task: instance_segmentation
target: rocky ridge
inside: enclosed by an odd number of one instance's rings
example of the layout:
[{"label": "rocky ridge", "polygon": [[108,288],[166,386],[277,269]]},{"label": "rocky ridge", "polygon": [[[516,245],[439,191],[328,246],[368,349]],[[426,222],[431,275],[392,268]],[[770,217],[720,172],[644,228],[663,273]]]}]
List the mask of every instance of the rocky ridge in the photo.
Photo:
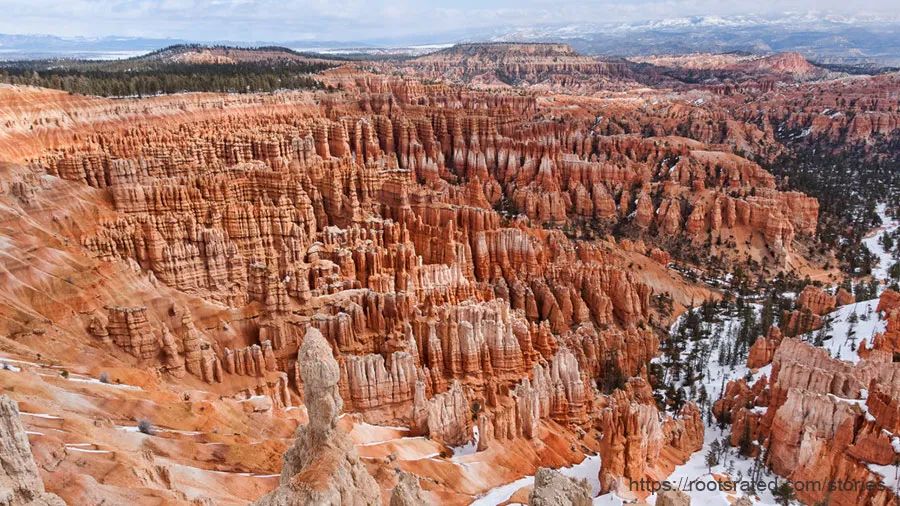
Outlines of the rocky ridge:
[{"label": "rocky ridge", "polygon": [[0,504],[6,505],[59,506],[66,504],[54,494],[46,492],[33,457],[25,430],[19,418],[19,411],[15,401],[4,395],[0,395],[0,465]]}]

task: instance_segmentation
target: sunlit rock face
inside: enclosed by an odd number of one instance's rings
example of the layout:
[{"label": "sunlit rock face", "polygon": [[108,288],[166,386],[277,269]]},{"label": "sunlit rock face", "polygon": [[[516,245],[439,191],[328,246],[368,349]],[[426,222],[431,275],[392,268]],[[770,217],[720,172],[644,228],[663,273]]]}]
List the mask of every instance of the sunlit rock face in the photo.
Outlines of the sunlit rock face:
[{"label": "sunlit rock face", "polygon": [[[875,483],[885,479],[872,468],[896,463],[897,399],[897,368],[890,345],[897,328],[897,293],[889,290],[880,297],[874,318],[884,320],[885,331],[877,333],[868,341],[863,340],[858,349],[860,359],[857,363],[832,357],[827,350],[793,338],[784,338],[777,342],[767,337],[760,349],[776,346],[771,363],[771,376],[762,378],[749,386],[744,379],[729,383],[722,399],[715,403],[714,411],[719,418],[732,420],[731,443],[739,446],[745,437],[757,443],[756,452],[764,452],[767,463],[776,474],[792,479],[825,483],[836,480],[861,480]],[[875,487],[870,489],[834,491],[831,495],[848,504],[896,504],[897,498],[891,491]],[[797,495],[804,502],[814,503],[826,497],[826,491],[816,491],[811,488]],[[805,291],[805,301],[822,299],[818,291],[811,291],[815,298]],[[751,353],[751,358],[759,364],[762,351]],[[834,298],[827,300],[833,306]]]},{"label": "sunlit rock face", "polygon": [[[666,88],[605,97],[604,82],[623,92],[668,81],[636,74],[634,66],[579,56],[563,45],[476,47],[396,65],[412,72],[403,77],[346,66],[321,77],[339,91],[241,95],[194,94],[143,99],[103,100],[39,90],[0,89],[0,116],[9,126],[0,136],[4,183],[0,219],[7,232],[1,329],[14,342],[1,350],[33,362],[10,386],[38,412],[60,413],[61,423],[30,438],[49,489],[73,503],[122,499],[121,487],[138,488],[151,499],[180,504],[203,496],[217,503],[293,504],[299,501],[467,502],[488,489],[536,473],[538,465],[566,466],[595,451],[603,457],[598,478],[603,491],[621,491],[625,480],[664,476],[703,445],[703,414],[691,403],[676,413],[662,413],[651,394],[647,367],[679,310],[720,294],[680,274],[709,256],[762,276],[815,263],[804,257],[820,216],[817,200],[786,188],[762,167],[777,151],[772,122],[803,122],[787,105],[755,118],[730,90],[702,91],[709,105]],[[799,313],[788,315],[750,350],[752,367],[774,367],[767,384],[730,384],[720,410],[765,439],[776,426],[771,466],[778,471],[846,449],[797,433],[797,427],[816,426],[815,438],[840,440],[842,424],[863,424],[853,450],[882,463],[887,455],[877,428],[896,425],[890,382],[869,384],[890,365],[873,357],[898,349],[892,327],[870,344],[866,373],[847,372],[789,338],[808,330],[846,296],[810,290],[798,296]],[[858,396],[867,387],[875,425],[827,395]],[[855,136],[886,129],[893,114],[879,105],[875,123],[854,122]],[[768,63],[787,74],[807,72],[793,57]],[[743,408],[750,401],[784,407],[762,417]],[[161,427],[154,436],[131,431],[144,418]],[[481,459],[491,470],[476,478],[466,465]],[[368,434],[373,424],[394,432],[382,440]],[[118,464],[85,460],[112,452]],[[61,381],[57,365],[83,381]],[[578,486],[566,493],[574,505],[582,498]],[[105,372],[110,383],[88,383]]]},{"label": "sunlit rock face", "polygon": [[381,505],[381,494],[377,484],[361,462],[346,433],[337,428],[338,417],[342,411],[343,403],[338,388],[340,369],[330,346],[317,329],[310,329],[306,334],[298,354],[297,363],[303,383],[305,403],[309,417],[309,423],[297,430],[295,443],[285,455],[278,489],[253,503],[258,506],[278,506],[320,504]]}]

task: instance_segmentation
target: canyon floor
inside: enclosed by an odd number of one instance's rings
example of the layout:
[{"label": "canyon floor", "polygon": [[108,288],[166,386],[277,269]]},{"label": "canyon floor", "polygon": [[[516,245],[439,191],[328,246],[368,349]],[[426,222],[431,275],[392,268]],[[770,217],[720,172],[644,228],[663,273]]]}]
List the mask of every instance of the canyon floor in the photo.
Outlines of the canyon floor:
[{"label": "canyon floor", "polygon": [[[563,44],[469,44],[410,59],[315,64],[317,89],[252,93],[180,93],[146,97],[104,98],[24,85],[0,85],[0,386],[2,394],[0,504],[378,504],[780,504],[897,504],[900,443],[900,292],[896,291],[900,200],[896,185],[900,74],[848,75],[818,67],[794,53],[765,56],[693,55],[632,61],[579,55]],[[273,55],[188,48],[174,58],[220,65]],[[652,489],[664,480],[679,484],[687,496]],[[829,490],[829,485],[849,481],[867,486]],[[727,488],[753,481],[766,484],[754,489]]]}]

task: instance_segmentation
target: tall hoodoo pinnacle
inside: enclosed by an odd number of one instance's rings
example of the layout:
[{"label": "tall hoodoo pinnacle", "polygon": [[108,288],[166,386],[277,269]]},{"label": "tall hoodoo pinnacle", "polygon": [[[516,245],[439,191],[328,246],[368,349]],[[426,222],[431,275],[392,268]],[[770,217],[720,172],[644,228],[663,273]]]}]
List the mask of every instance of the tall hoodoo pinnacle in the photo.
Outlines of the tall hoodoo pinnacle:
[{"label": "tall hoodoo pinnacle", "polygon": [[310,328],[307,332],[302,345],[298,353],[298,364],[304,384],[304,396],[309,415],[309,421],[308,430],[317,435],[322,435],[335,427],[338,417],[342,410],[343,402],[338,389],[338,384],[340,380],[340,370],[338,362],[334,359],[331,347],[318,329]]},{"label": "tall hoodoo pinnacle", "polygon": [[346,505],[365,506],[381,504],[381,495],[378,485],[360,461],[355,448],[345,432],[336,427],[343,403],[338,388],[340,373],[338,362],[334,359],[331,347],[318,329],[309,328],[298,353],[298,365],[304,386],[305,404],[308,410],[309,424],[297,428],[295,444],[285,453],[279,487],[256,502],[256,506]]}]

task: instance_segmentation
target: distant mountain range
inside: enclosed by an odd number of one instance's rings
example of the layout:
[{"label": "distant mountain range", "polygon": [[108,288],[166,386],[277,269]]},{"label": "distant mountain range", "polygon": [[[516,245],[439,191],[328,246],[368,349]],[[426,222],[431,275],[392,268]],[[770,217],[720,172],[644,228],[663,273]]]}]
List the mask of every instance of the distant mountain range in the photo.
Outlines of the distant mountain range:
[{"label": "distant mountain range", "polygon": [[255,41],[251,42],[222,40],[212,41],[200,41],[184,39],[109,36],[105,37],[61,37],[50,35],[22,35],[0,34],[0,60],[62,58],[107,59],[116,59],[137,56],[169,47],[193,44],[216,45],[235,47],[247,47],[278,46],[302,49],[322,49],[324,53],[330,48],[359,48],[359,52],[371,49],[371,44],[355,41],[281,41],[276,43],[269,41]]},{"label": "distant mountain range", "polygon": [[900,66],[900,19],[884,19],[864,16],[851,18],[808,14],[774,16],[699,16],[617,24],[539,25],[523,27],[437,33],[426,36],[355,41],[313,40],[283,41],[207,41],[130,37],[60,37],[49,35],[0,35],[0,59],[71,58],[107,59],[134,56],[172,45],[198,42],[236,46],[258,46],[277,45],[301,50],[328,53],[370,53],[382,55],[420,54],[457,42],[496,41],[565,41],[581,53],[622,56],[703,52],[734,52],[765,53],[796,51],[815,61],[825,63]]},{"label": "distant mountain range", "polygon": [[679,18],[629,24],[577,25],[532,27],[493,34],[490,40],[505,41],[565,41],[582,53],[622,56],[661,54],[681,54],[697,52],[733,52],[766,53],[795,51],[812,60],[824,63],[856,64],[865,63],[894,66],[900,65],[900,19],[817,17],[806,14],[797,14],[774,17],[744,16],[725,17],[705,16]]},{"label": "distant mountain range", "polygon": [[176,44],[188,43],[189,41],[178,39],[161,39],[113,36],[92,38],[84,37],[61,37],[50,35],[26,35],[0,34],[0,59],[26,59],[59,57],[111,59],[141,54]]}]

